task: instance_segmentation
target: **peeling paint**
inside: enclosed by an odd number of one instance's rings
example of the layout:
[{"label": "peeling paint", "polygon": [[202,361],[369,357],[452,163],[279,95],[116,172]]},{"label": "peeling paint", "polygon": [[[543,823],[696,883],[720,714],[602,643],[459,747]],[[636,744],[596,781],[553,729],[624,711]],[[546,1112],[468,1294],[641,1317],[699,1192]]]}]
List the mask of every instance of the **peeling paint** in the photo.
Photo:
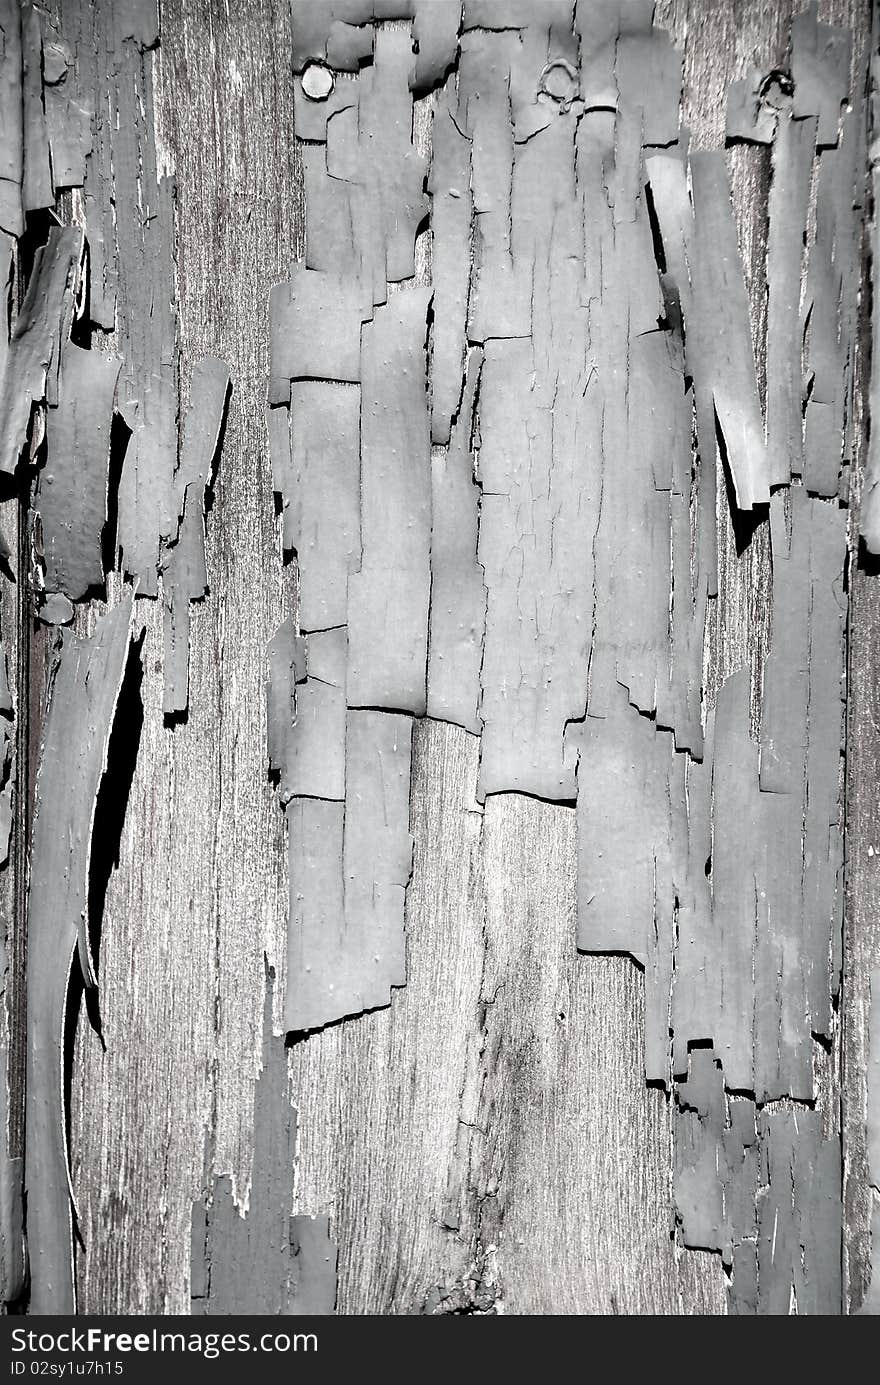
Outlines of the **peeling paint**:
[{"label": "peeling paint", "polygon": [[50,230],[46,245],[38,249],[24,302],[16,320],[5,363],[1,409],[3,445],[0,455],[0,470],[13,473],[29,433],[34,405],[58,406],[62,355],[68,344],[79,286],[83,248],[82,232],[78,228],[53,226]]},{"label": "peeling paint", "polygon": [[47,411],[46,428],[47,461],[39,475],[34,504],[40,519],[45,594],[66,596],[70,602],[80,601],[92,591],[101,589],[104,581],[102,533],[107,520],[110,440],[114,398],[121,364],[119,358],[96,350],[85,351],[69,343],[63,354],[57,406]]},{"label": "peeling paint", "polygon": [[[850,82],[851,36],[808,10],[793,22],[790,72],[748,72],[728,93],[727,139],[769,145],[767,396],[756,359],[725,151],[692,149],[680,122],[682,61],[647,3],[491,0],[300,0],[292,6],[292,95],[307,208],[304,256],[270,297],[267,420],[283,557],[297,559],[299,602],[267,648],[268,765],[287,824],[290,883],[284,1029],[300,1036],[389,1003],[406,978],[405,900],[412,864],[410,777],[414,717],[445,719],[480,737],[478,798],[517,791],[576,811],[579,951],[627,953],[646,974],[646,1078],[664,1087],[675,1118],[675,1201],[681,1242],[722,1257],[736,1314],[840,1312],[841,1144],[817,1108],[815,1042],[833,1042],[841,969],[847,506],[856,445],[855,400],[867,73]],[[65,5],[56,27],[36,6],[0,3],[0,218],[3,280],[18,310],[0,341],[0,470],[31,479],[35,608],[58,654],[41,745],[29,897],[27,1150],[25,1158],[32,1313],[73,1311],[72,1219],[60,1068],[73,947],[86,985],[95,985],[86,925],[91,825],[130,643],[134,594],[164,602],[164,713],[171,724],[187,715],[191,605],[209,593],[204,521],[231,381],[224,362],[207,356],[194,368],[181,432],[172,178],[160,163],[153,125],[152,50],[159,41],[157,6],[132,0]],[[192,1311],[333,1312],[337,1261],[328,1219],[290,1215],[296,1127],[283,1042],[271,1034],[271,985],[264,1020],[264,1070],[255,1090],[255,1162],[246,1215],[209,1163],[205,1196],[193,1208]],[[771,645],[754,687],[745,667],[703,681],[719,594],[716,517],[719,492],[740,535],[768,525],[773,565]],[[7,1286],[22,1281],[20,1161],[0,1156],[0,1261]],[[468,1283],[430,1292],[427,1311],[491,1311],[493,1278],[481,1269]],[[12,701],[1,683],[0,848],[8,855]],[[865,546],[877,552],[878,445],[872,435],[860,516]],[[83,602],[108,590],[126,592],[87,636]],[[430,161],[415,130],[413,98],[427,94],[433,115]],[[73,225],[57,225],[58,194],[73,187]],[[14,242],[42,226],[29,266]]]},{"label": "peeling paint", "polygon": [[[10,1097],[9,1068],[10,1030],[9,1017],[12,931],[8,917],[0,921],[0,1003],[5,1013],[0,1012],[0,1157],[0,1297],[5,1304],[17,1301],[24,1292],[27,1270],[24,1222],[24,1167],[20,1154],[10,1150]],[[14,802],[16,759],[15,701],[9,683],[9,672],[6,648],[0,641],[0,735],[3,739],[0,754],[0,869],[6,869],[9,863]]]},{"label": "peeling paint", "polygon": [[[300,630],[347,626],[346,700],[351,718],[406,713],[452,720],[481,736],[479,796],[516,791],[577,806],[580,950],[629,953],[646,972],[646,1076],[671,1092],[677,1112],[676,1194],[684,1243],[720,1253],[731,1276],[732,1312],[840,1312],[840,1272],[827,1248],[841,1236],[839,1144],[815,1114],[814,1040],[832,1040],[841,966],[846,502],[851,459],[864,106],[850,83],[850,33],[818,22],[815,4],[793,22],[790,72],[749,72],[728,94],[727,139],[771,145],[766,396],[757,364],[724,150],[691,150],[679,122],[682,60],[645,6],[465,2],[454,60],[445,38],[435,65],[430,200],[432,298],[424,356],[426,290],[408,284],[417,210],[406,86],[414,30],[375,21],[422,19],[418,5],[295,4],[293,68],[327,63],[335,80],[326,126],[300,102],[307,211],[305,270],[323,270],[327,301],[308,310],[321,340],[296,344],[289,307],[271,310],[286,335],[273,343],[270,428],[285,511],[285,551],[297,553],[304,593],[320,571],[333,596],[332,623],[305,598]],[[352,1012],[354,942],[322,952],[305,940],[338,926],[353,884],[345,844],[353,801],[348,760],[344,795],[289,796],[291,903],[288,990],[324,995],[316,1009],[287,1008],[290,1027],[310,1028]],[[702,679],[717,590],[716,494],[724,486],[742,534],[770,521],[774,613],[757,736],[748,670],[732,671],[711,699]],[[288,381],[317,361],[334,421],[310,404],[299,431]],[[290,740],[328,745],[305,691],[313,678],[310,659]],[[360,391],[359,492],[342,390]],[[372,155],[379,157],[395,225],[376,215]],[[403,935],[403,914],[387,907],[383,940]],[[396,381],[394,407],[382,406],[378,367]],[[332,463],[319,480],[310,455],[316,444]],[[344,429],[346,465],[337,465],[333,427]],[[384,878],[381,836],[367,877]],[[430,409],[431,487],[427,487],[426,400]],[[287,525],[313,506],[314,527]]]},{"label": "peeling paint", "polygon": [[28,914],[27,1081],[25,1174],[31,1314],[72,1313],[75,1309],[72,1232],[73,1210],[69,1178],[63,1094],[63,1047],[69,980],[76,949],[85,985],[95,986],[87,924],[88,881],[92,826],[117,701],[128,655],[133,603],[130,595],[97,621],[91,636],[62,635],[50,681],[50,697],[37,784]]},{"label": "peeling paint", "polygon": [[299,1033],[318,1029],[337,1020],[390,1003],[391,988],[405,983],[404,898],[411,871],[412,841],[409,831],[409,789],[412,721],[406,716],[352,708],[346,715],[344,802],[314,797],[293,797],[288,805],[290,901],[287,985],[284,1010],[286,1030]]},{"label": "peeling paint", "polygon": [[[869,154],[872,215],[870,225],[870,246],[873,301],[880,302],[880,146],[877,141],[880,124],[880,56],[874,53],[870,69],[870,109],[869,124],[871,139]],[[868,552],[874,555],[880,554],[880,429],[871,427],[864,473],[860,512],[860,532]],[[869,410],[872,420],[880,416],[880,314],[874,312],[872,319],[871,373],[869,391]]]},{"label": "peeling paint", "polygon": [[[172,183],[158,172],[153,118],[151,49],[159,41],[156,3],[84,1],[64,6],[55,21],[29,3],[0,9],[0,85],[4,138],[0,166],[0,216],[9,325],[0,353],[0,468],[29,490],[31,561],[22,611],[52,628],[49,708],[35,752],[39,760],[27,906],[27,1078],[24,1164],[31,1313],[74,1310],[73,1223],[63,1100],[65,1020],[74,944],[85,987],[96,985],[88,937],[88,893],[92,822],[128,652],[134,591],[119,579],[132,576],[139,596],[158,596],[160,568],[166,609],[165,711],[176,717],[186,712],[190,604],[207,593],[204,512],[230,384],[223,362],[207,359],[194,370],[187,421],[179,441]],[[7,1158],[4,1145],[0,1189],[0,1232],[6,1297],[16,1300],[24,1291],[21,1160]],[[11,821],[12,705],[4,672],[1,704],[4,744],[0,831],[5,865]],[[86,603],[110,597],[110,612],[98,616]]]},{"label": "peeling paint", "polygon": [[174,482],[178,498],[178,532],[170,538],[162,557],[163,592],[165,605],[165,685],[163,709],[167,717],[185,713],[188,702],[188,676],[190,604],[203,598],[209,592],[205,552],[205,505],[220,442],[221,431],[230,388],[230,373],[223,361],[208,357],[198,363],[193,373],[190,392],[190,405],[186,416]]},{"label": "peeling paint", "polygon": [[869,1037],[867,1084],[867,1148],[872,1212],[871,1219],[871,1275],[869,1289],[858,1312],[866,1316],[880,1315],[880,968],[875,968],[871,975],[870,987]]},{"label": "peeling paint", "polygon": [[296,1141],[296,1113],[290,1102],[287,1056],[283,1037],[274,1036],[272,1029],[273,977],[268,977],[263,1025],[263,1068],[254,1088],[254,1157],[247,1207],[237,1207],[229,1178],[213,1178],[203,1198],[192,1205],[191,1305],[193,1315],[244,1314],[309,1316],[334,1314],[336,1295],[336,1252],[326,1216],[293,1215],[290,1210]]}]

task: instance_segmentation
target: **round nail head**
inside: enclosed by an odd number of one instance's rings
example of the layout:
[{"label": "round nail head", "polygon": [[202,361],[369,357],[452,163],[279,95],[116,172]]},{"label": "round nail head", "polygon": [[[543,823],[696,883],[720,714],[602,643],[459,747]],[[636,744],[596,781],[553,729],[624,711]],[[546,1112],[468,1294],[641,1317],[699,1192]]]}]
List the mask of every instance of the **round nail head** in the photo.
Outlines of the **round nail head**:
[{"label": "round nail head", "polygon": [[309,99],[315,101],[322,101],[327,99],[333,90],[334,78],[332,71],[321,63],[314,62],[308,64],[302,73],[301,82],[304,95]]}]

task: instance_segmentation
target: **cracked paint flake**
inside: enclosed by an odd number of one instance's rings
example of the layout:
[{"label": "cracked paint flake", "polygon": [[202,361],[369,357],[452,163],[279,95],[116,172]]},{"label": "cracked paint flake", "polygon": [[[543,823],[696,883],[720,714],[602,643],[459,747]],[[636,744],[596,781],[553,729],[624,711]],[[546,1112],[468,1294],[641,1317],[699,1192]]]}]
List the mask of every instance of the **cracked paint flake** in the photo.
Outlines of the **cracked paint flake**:
[{"label": "cracked paint flake", "polygon": [[475,734],[480,734],[480,675],[485,629],[486,599],[484,573],[477,556],[480,515],[481,491],[474,477],[472,447],[482,355],[476,348],[469,360],[462,399],[448,447],[435,449],[432,466],[431,594],[429,620],[427,688],[427,716],[452,722]]},{"label": "cracked paint flake", "polygon": [[[735,230],[725,158],[722,151],[705,151],[692,154],[689,161],[694,201],[694,231],[690,261],[693,311],[691,322],[685,324],[692,347],[688,357],[697,394],[703,396],[702,410],[707,414],[712,406],[724,441],[725,452],[739,507],[746,510],[769,502],[769,485],[764,428],[757,388],[747,300]],[[709,425],[701,431],[708,449]]]},{"label": "cracked paint flake", "polygon": [[80,228],[52,226],[46,244],[38,249],[25,297],[16,320],[6,356],[0,409],[3,443],[0,453],[0,470],[12,474],[29,434],[33,407],[43,402],[57,408],[62,355],[69,338],[79,286],[83,251],[83,237]]},{"label": "cracked paint flake", "polygon": [[102,533],[107,520],[110,439],[114,400],[121,363],[118,357],[68,344],[63,352],[57,405],[47,411],[46,426],[47,460],[38,477],[34,506],[39,516],[45,594],[63,594],[72,603],[103,587],[104,575]]},{"label": "cracked paint flake", "polygon": [[392,296],[363,327],[360,447],[361,564],[348,578],[348,705],[424,714],[426,694],[427,629],[430,589],[431,455],[425,379],[425,346],[429,290],[415,288]]},{"label": "cracked paint flake", "polygon": [[405,983],[404,899],[412,864],[412,840],[409,830],[409,790],[412,723],[410,717],[369,710],[349,710],[345,721],[345,802],[305,796],[292,798],[288,804],[290,903],[287,982],[284,1013],[286,1030],[299,1033],[319,1029],[339,1019],[389,1004],[392,988]]},{"label": "cracked paint flake", "polygon": [[456,94],[453,82],[448,83],[434,114],[432,133],[432,158],[428,189],[431,199],[433,322],[430,340],[431,424],[433,444],[448,445],[453,420],[460,407],[463,368],[465,360],[473,212],[471,185],[471,143],[456,124]]},{"label": "cracked paint flake", "polygon": [[737,1315],[832,1315],[840,1312],[841,1179],[839,1141],[823,1135],[819,1113],[805,1108],[760,1109],[749,1097],[733,1096],[726,1090],[721,1065],[710,1048],[692,1052],[688,1074],[676,1087],[677,1110],[674,1188],[677,1213],[687,1246],[719,1251],[731,1277],[730,1312]]},{"label": "cracked paint flake", "polygon": [[769,198],[769,239],[767,257],[768,303],[767,349],[767,434],[769,478],[771,486],[789,484],[792,474],[803,474],[803,332],[800,308],[802,265],[817,125],[815,118],[795,120],[786,112],[779,113],[773,145],[773,172]]},{"label": "cracked paint flake", "polygon": [[283,524],[284,549],[297,553],[300,571],[300,627],[306,631],[319,631],[344,626],[348,623],[349,579],[361,568],[362,556],[360,494],[361,390],[356,386],[327,381],[300,381],[291,386],[289,433],[292,455],[291,482],[279,485],[285,500]]},{"label": "cracked paint flake", "polygon": [[114,301],[118,348],[123,360],[116,405],[130,432],[119,485],[117,542],[124,572],[137,580],[139,595],[156,597],[162,547],[174,538],[178,521],[174,480],[177,461],[178,399],[177,319],[174,298],[173,179],[159,170],[153,124],[153,84],[149,50],[158,40],[157,5],[129,0],[119,7],[100,0],[97,6],[80,6],[82,37],[76,48],[84,82],[96,91],[107,83],[107,108],[98,114],[95,149],[86,180],[86,225],[97,230],[102,273],[98,278],[99,325],[114,324],[111,305]]},{"label": "cracked paint flake", "polygon": [[313,632],[306,636],[296,635],[290,618],[279,627],[269,645],[268,716],[270,767],[277,773],[282,806],[297,796],[341,802],[345,800],[346,636],[345,627]]},{"label": "cracked paint flake", "polygon": [[63,1041],[69,977],[76,950],[85,985],[95,986],[87,927],[88,888],[92,825],[116,707],[128,655],[132,617],[132,596],[128,595],[106,615],[99,617],[90,636],[61,635],[50,680],[49,707],[43,731],[36,795],[28,909],[26,1148],[25,1175],[31,1314],[75,1312],[72,1213],[63,1091]]},{"label": "cracked paint flake", "polygon": [[269,405],[289,403],[291,381],[318,380],[358,383],[360,379],[360,324],[372,317],[372,305],[364,301],[362,288],[358,280],[328,271],[311,270],[297,265],[289,282],[273,289],[270,301],[272,375],[270,379]]},{"label": "cracked paint flake", "polygon": [[860,90],[856,89],[850,109],[843,120],[839,143],[821,152],[817,177],[815,239],[809,250],[803,308],[807,331],[804,359],[810,387],[805,410],[803,483],[811,493],[831,498],[839,493],[853,454],[855,363],[862,211],[864,204],[864,114]]},{"label": "cracked paint flake", "polygon": [[[729,1096],[726,1090],[721,1064],[711,1048],[701,1047],[690,1052],[687,1071],[675,1087],[676,1102],[674,1191],[677,1214],[687,1246],[720,1252],[725,1265],[736,1268],[737,1293],[743,1295],[742,1276],[749,1254],[753,1261],[757,1244],[757,1207],[760,1156],[754,1102]],[[748,1267],[746,1295],[757,1280],[756,1265]]]},{"label": "cracked paint flake", "polygon": [[21,8],[16,0],[3,0],[0,4],[0,108],[0,128],[4,132],[0,145],[0,226],[9,236],[21,236],[24,226],[22,200],[23,158],[23,123],[21,21]]},{"label": "cracked paint flake", "polygon": [[217,358],[205,358],[197,363],[191,380],[189,409],[186,414],[174,484],[178,497],[177,533],[171,537],[162,555],[165,657],[163,710],[166,716],[180,716],[187,710],[191,603],[202,599],[209,592],[205,548],[205,505],[219,446],[224,417],[231,385],[229,368]]},{"label": "cracked paint flake", "polygon": [[306,1316],[333,1315],[336,1301],[336,1250],[326,1216],[294,1215],[291,1210],[296,1140],[297,1116],[290,1099],[287,1055],[283,1037],[274,1036],[272,1025],[273,975],[267,979],[263,1026],[262,1070],[254,1086],[254,1140],[251,1179],[243,1207],[238,1206],[229,1177],[211,1177],[205,1194],[192,1206],[191,1312],[199,1317],[238,1314]]},{"label": "cracked paint flake", "polygon": [[841,110],[850,93],[851,35],[848,29],[818,22],[818,0],[812,0],[806,10],[794,16],[791,28],[791,64],[794,89],[794,113],[797,118],[816,116],[818,121],[817,144],[820,149],[837,145]]},{"label": "cracked paint flake", "polygon": [[757,1298],[755,1311],[763,1315],[839,1315],[841,1298],[840,1248],[842,1216],[839,1138],[823,1136],[821,1113],[807,1109],[762,1110],[759,1117],[762,1165],[759,1177],[764,1194],[759,1199]]}]

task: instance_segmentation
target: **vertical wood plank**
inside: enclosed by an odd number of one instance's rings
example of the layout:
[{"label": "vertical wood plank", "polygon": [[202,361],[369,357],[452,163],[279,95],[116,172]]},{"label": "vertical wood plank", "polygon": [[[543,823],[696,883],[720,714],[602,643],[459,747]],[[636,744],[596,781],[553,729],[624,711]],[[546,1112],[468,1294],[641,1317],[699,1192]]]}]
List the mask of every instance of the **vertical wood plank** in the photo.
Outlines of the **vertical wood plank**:
[{"label": "vertical wood plank", "polygon": [[[193,609],[190,717],[172,729],[162,720],[161,611],[143,600],[144,718],[116,872],[109,883],[101,953],[101,1008],[105,1049],[81,1019],[74,1065],[73,1118],[74,1181],[85,1248],[80,1258],[81,1307],[86,1311],[189,1311],[189,1203],[202,1184],[207,1139],[214,1171],[231,1173],[239,1196],[247,1192],[264,986],[264,955],[281,971],[286,910],[283,819],[265,774],[264,644],[295,601],[292,573],[282,571],[263,416],[268,363],[268,293],[300,250],[302,214],[293,128],[287,0],[249,0],[229,10],[206,0],[169,0],[155,66],[160,143],[178,182],[178,260],[184,391],[195,359],[212,352],[230,363],[233,389],[216,492],[208,523],[210,596]],[[642,982],[627,959],[579,957],[575,952],[573,813],[510,795],[475,804],[476,742],[462,731],[424,722],[416,734],[412,810],[417,857],[408,902],[409,981],[389,1007],[297,1042],[290,1054],[291,1087],[300,1122],[294,1210],[330,1213],[340,1249],[339,1312],[724,1313],[724,1276],[717,1257],[680,1251],[673,1238],[670,1111],[665,1095],[644,1085]],[[855,574],[851,620],[850,847],[844,1109],[848,1156],[851,1280],[855,1297],[865,1277],[867,1216],[861,1134],[864,977],[879,945],[876,827],[869,789],[878,765],[876,582]],[[698,148],[722,144],[725,84],[749,66],[782,62],[791,3],[663,0],[656,15],[685,51],[685,117]],[[757,706],[758,672],[768,639],[769,551],[763,536],[740,558],[721,503],[722,596],[712,647],[717,677],[748,664]],[[736,149],[729,156],[761,375],[765,303],[763,268],[770,159],[763,150]],[[839,0],[821,15],[866,32],[868,0]],[[836,1121],[836,1059],[816,1055],[823,1066],[829,1123]]]}]

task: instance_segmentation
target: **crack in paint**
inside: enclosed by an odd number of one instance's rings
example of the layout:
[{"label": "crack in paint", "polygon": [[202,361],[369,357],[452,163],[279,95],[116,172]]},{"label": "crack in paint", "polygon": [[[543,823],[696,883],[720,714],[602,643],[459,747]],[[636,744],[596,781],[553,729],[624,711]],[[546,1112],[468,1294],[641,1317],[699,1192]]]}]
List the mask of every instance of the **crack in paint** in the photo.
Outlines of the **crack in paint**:
[{"label": "crack in paint", "polygon": [[[768,399],[763,411],[724,151],[689,152],[680,124],[681,58],[642,6],[464,2],[454,64],[447,41],[433,71],[434,151],[428,179],[433,239],[433,311],[429,357],[394,357],[405,339],[383,338],[382,362],[410,387],[422,369],[432,408],[433,482],[428,529],[387,457],[361,436],[360,493],[365,516],[380,486],[383,506],[402,517],[385,533],[381,597],[347,606],[349,706],[361,703],[363,649],[376,661],[368,705],[425,712],[406,676],[412,605],[400,606],[398,546],[413,541],[431,566],[430,602],[417,608],[420,631],[429,626],[427,712],[481,733],[480,794],[516,791],[578,806],[580,950],[629,953],[646,972],[646,1075],[674,1094],[679,1211],[684,1242],[719,1252],[731,1274],[734,1312],[839,1312],[840,1279],[824,1250],[840,1229],[840,1168],[812,1110],[794,1118],[777,1100],[814,1101],[813,1038],[831,1035],[840,964],[842,832],[839,779],[842,740],[847,470],[852,452],[861,104],[849,91],[850,34],[818,23],[815,3],[793,22],[791,74],[751,72],[729,92],[728,138],[772,144],[768,261]],[[385,134],[401,125],[410,35],[372,22],[421,16],[420,5],[398,0],[382,6],[353,2],[293,7],[294,71],[311,59],[346,73],[344,113],[328,122],[326,160],[305,145],[308,266],[340,274],[353,300],[421,307],[423,290],[394,282],[388,255],[402,224],[383,228],[357,189],[373,178],[350,153],[380,150],[386,187],[404,217],[407,279],[417,216],[402,192],[413,151]],[[758,742],[752,737],[748,670],[732,673],[710,706],[704,686],[704,628],[717,594],[716,479],[728,471],[733,509],[772,519],[774,620]],[[410,429],[382,434],[388,453],[424,465],[421,390],[408,405]],[[273,405],[287,396],[290,325],[273,352]],[[305,584],[333,530],[328,525],[298,556]],[[810,179],[818,156],[817,231],[805,249]],[[570,75],[566,100],[548,100],[547,75],[556,65]],[[381,306],[360,332],[361,380]],[[284,464],[292,476],[313,442],[303,434]],[[358,596],[369,549],[365,537],[360,569],[349,569],[348,592]],[[311,723],[300,719],[287,730],[308,743]],[[776,1192],[793,1180],[804,1207]]]},{"label": "crack in paint", "polygon": [[[846,506],[853,445],[861,171],[866,158],[860,83],[850,95],[850,34],[818,22],[816,4],[793,21],[791,75],[750,73],[728,96],[728,137],[773,144],[768,253],[767,412],[763,411],[724,151],[691,152],[680,125],[681,59],[646,3],[496,0],[310,0],[293,6],[293,78],[307,208],[305,259],[271,295],[267,419],[285,554],[296,554],[301,577],[299,620],[284,622],[268,649],[268,757],[288,826],[290,892],[285,1029],[300,1035],[383,1005],[405,981],[405,896],[412,866],[409,796],[413,718],[438,715],[481,735],[479,795],[514,791],[578,806],[579,950],[628,953],[646,973],[646,1077],[665,1086],[675,1107],[677,1208],[683,1241],[723,1257],[735,1312],[839,1312],[840,1150],[814,1109],[813,1040],[831,1037],[840,970]],[[153,4],[70,5],[58,31],[35,6],[2,3],[0,187],[6,285],[28,284],[8,339],[0,333],[2,471],[32,468],[36,579],[43,622],[64,625],[104,581],[113,417],[128,426],[111,566],[165,606],[165,712],[173,721],[187,710],[190,605],[207,595],[204,510],[230,382],[225,365],[209,357],[196,368],[180,443],[173,180],[161,170],[152,125],[151,51],[160,36]],[[30,899],[28,1182],[32,1312],[72,1309],[71,1208],[58,1077],[69,966],[88,873],[90,825],[130,638],[131,592],[85,636],[58,634],[62,654],[43,739]],[[199,1312],[242,1311],[235,1278],[246,1265],[249,1291],[285,1312],[334,1311],[336,1262],[326,1219],[292,1218],[277,1262],[270,1256],[296,1151],[284,1050],[266,1030],[266,1069],[256,1088],[255,1198],[243,1219],[221,1180],[194,1210],[193,1298]],[[733,509],[771,520],[774,614],[758,741],[750,732],[749,671],[733,672],[710,707],[703,684],[704,627],[717,594],[716,481],[728,469]],[[503,1232],[499,1214],[466,1284],[438,1293],[431,1311],[491,1311],[494,1281],[482,1264]],[[0,1171],[0,1227],[7,1284],[21,1280],[19,1168],[6,1158]],[[876,552],[877,446],[872,438],[861,511],[865,546]],[[434,106],[433,161],[414,142],[413,94],[429,92]],[[417,236],[431,217],[433,285],[417,281]],[[50,224],[60,190],[73,188],[76,225]],[[28,273],[22,254],[38,213],[50,217]],[[803,246],[816,158],[816,232]],[[307,75],[310,63],[331,77],[324,100]],[[94,981],[79,925],[82,974]],[[97,334],[115,331],[116,357]]]}]

